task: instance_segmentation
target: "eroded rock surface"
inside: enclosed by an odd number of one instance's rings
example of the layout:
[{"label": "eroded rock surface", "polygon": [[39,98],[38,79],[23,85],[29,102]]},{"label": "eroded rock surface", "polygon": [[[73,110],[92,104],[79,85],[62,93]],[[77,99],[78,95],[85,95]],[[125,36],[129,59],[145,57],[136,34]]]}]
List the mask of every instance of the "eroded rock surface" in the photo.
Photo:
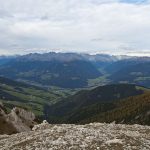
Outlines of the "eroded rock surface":
[{"label": "eroded rock surface", "polygon": [[95,123],[83,125],[74,125],[68,124],[54,125],[48,124],[45,120],[43,123],[34,127],[32,131],[28,132],[24,132],[12,135],[0,135],[0,149],[3,150],[150,150],[150,126],[132,125],[125,125],[113,124],[115,123],[109,124]]},{"label": "eroded rock surface", "polygon": [[5,108],[1,103],[0,106],[0,134],[11,134],[21,132],[27,131],[31,131],[31,130],[35,124],[38,124],[35,121],[35,115],[31,112],[25,110],[21,108],[16,107],[12,109],[10,113],[8,114],[5,109]]}]

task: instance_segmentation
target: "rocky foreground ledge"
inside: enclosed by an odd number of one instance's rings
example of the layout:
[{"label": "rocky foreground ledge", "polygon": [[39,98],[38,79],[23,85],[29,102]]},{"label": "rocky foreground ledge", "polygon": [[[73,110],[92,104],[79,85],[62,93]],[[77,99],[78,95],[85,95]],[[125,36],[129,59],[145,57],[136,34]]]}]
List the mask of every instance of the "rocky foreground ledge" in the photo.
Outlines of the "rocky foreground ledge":
[{"label": "rocky foreground ledge", "polygon": [[45,120],[43,123],[34,127],[32,131],[28,132],[24,132],[12,135],[0,135],[0,149],[3,150],[150,150],[150,126],[132,125],[111,124],[93,123],[85,125],[74,125],[68,124],[54,125],[48,124]]}]

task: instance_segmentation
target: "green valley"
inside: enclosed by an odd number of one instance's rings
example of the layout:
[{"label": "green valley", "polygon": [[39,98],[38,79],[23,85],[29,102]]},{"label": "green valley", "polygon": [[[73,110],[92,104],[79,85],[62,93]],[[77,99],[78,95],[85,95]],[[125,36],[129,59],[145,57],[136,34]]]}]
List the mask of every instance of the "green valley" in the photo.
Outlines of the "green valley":
[{"label": "green valley", "polygon": [[6,78],[0,77],[0,100],[6,107],[9,110],[16,106],[20,107],[25,108],[32,111],[38,116],[40,116],[40,117],[44,115],[43,112],[44,105],[50,105],[55,103],[59,101],[60,99],[61,98],[67,96],[69,92],[65,91],[66,92],[61,91],[57,92],[59,91],[51,89],[48,90],[43,88],[41,88],[27,84],[11,80]]}]

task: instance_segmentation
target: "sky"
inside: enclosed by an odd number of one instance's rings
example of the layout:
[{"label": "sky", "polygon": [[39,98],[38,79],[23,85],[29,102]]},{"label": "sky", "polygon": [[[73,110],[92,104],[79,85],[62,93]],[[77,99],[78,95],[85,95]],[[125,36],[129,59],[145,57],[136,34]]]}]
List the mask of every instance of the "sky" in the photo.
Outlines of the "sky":
[{"label": "sky", "polygon": [[128,55],[150,56],[150,0],[0,0],[0,55],[4,55],[23,54],[39,52],[42,53],[51,51],[64,52],[68,52],[89,53],[93,54],[98,53],[114,54],[119,55],[121,54]]}]

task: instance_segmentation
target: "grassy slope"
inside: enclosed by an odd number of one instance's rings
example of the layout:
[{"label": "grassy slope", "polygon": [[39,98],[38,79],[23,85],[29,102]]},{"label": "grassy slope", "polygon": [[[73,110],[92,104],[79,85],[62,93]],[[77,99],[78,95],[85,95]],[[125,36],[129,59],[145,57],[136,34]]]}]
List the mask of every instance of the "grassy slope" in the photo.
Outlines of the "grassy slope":
[{"label": "grassy slope", "polygon": [[18,106],[21,107],[26,108],[33,111],[36,115],[41,116],[43,115],[43,109],[44,105],[50,105],[56,103],[60,98],[64,97],[67,93],[64,94],[63,92],[53,91],[48,91],[44,89],[29,85],[21,83],[4,78],[0,78],[0,101],[4,103],[7,107],[8,111],[9,110],[14,106]]}]

